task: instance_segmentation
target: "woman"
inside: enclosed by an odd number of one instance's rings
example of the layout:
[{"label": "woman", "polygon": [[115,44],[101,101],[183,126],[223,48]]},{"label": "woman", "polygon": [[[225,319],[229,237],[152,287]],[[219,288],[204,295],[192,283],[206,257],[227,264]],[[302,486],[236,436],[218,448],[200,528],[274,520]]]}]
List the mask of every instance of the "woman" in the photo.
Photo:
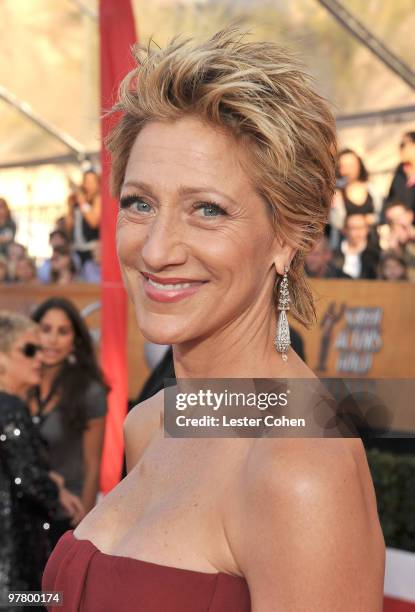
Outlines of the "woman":
[{"label": "woman", "polygon": [[37,325],[24,316],[0,310],[0,524],[0,601],[7,597],[7,591],[28,590],[40,590],[42,572],[49,552],[46,537],[52,514],[60,505],[67,516],[79,520],[82,508],[78,500],[64,488],[64,479],[57,474],[50,471],[42,451],[42,446],[30,418],[29,412],[25,403],[29,389],[40,382],[40,351]]},{"label": "woman", "polygon": [[[39,323],[42,367],[41,382],[32,396],[30,404],[32,415],[37,423],[40,434],[48,446],[52,468],[65,479],[67,488],[75,495],[80,496],[85,512],[89,512],[95,506],[99,483],[99,476],[107,403],[106,399],[108,390],[97,363],[90,334],[77,309],[71,302],[63,298],[51,298],[39,305],[32,315],[33,320]],[[51,524],[50,536],[53,543],[70,527],[68,519],[62,513],[58,513]]]},{"label": "woman", "polygon": [[7,251],[8,275],[8,279],[11,283],[16,281],[16,270],[19,265],[21,261],[27,259],[28,255],[27,250],[25,246],[19,243],[14,242],[10,242],[7,246]]},{"label": "woman", "polygon": [[9,244],[13,242],[16,232],[16,224],[12,217],[10,209],[7,202],[4,198],[0,198],[0,254],[4,256],[7,252],[7,248]]},{"label": "woman", "polygon": [[337,172],[338,174],[337,189],[333,203],[333,208],[331,209],[330,222],[335,229],[341,230],[344,225],[345,217],[355,214],[364,214],[369,225],[372,226],[379,220],[379,216],[382,204],[382,199],[373,186],[369,181],[369,174],[361,157],[354,151],[350,149],[343,149],[338,156],[338,163]]},{"label": "woman", "polygon": [[8,265],[6,257],[2,255],[0,255],[0,284],[6,284],[8,281]]},{"label": "woman", "polygon": [[34,284],[38,284],[37,274],[37,270],[36,266],[35,259],[26,256],[26,257],[20,260],[16,263],[15,272],[15,282],[27,285]]},{"label": "woman", "polygon": [[[121,198],[117,229],[118,254],[127,291],[134,304],[139,327],[149,341],[173,346],[174,367],[177,379],[258,379],[311,378],[313,374],[289,346],[285,321],[289,290],[292,314],[305,323],[312,319],[312,298],[303,274],[303,257],[322,233],[334,190],[335,144],[334,121],[326,103],[312,90],[302,69],[287,51],[272,43],[245,41],[239,30],[225,29],[203,43],[175,40],[165,49],[137,54],[138,67],[124,80],[116,108],[123,115],[110,137],[114,192]],[[125,425],[128,475],[74,530],[64,535],[50,558],[43,579],[43,588],[63,590],[73,607],[82,610],[139,610],[143,612],[199,612],[342,611],[380,612],[382,604],[384,545],[371,481],[361,441],[340,439],[166,438],[163,429],[163,391],[131,411]],[[281,315],[274,345],[277,322],[276,284]]]},{"label": "woman", "polygon": [[77,280],[77,270],[69,246],[59,246],[55,248],[50,261],[50,282],[60,285],[68,284]]},{"label": "woman", "polygon": [[74,249],[80,258],[82,264],[91,259],[94,242],[99,239],[99,229],[101,214],[100,178],[92,169],[84,173],[81,187],[76,192],[71,194],[68,199],[68,210],[65,220],[65,224],[66,230],[72,234],[74,243]]},{"label": "woman", "polygon": [[380,280],[393,281],[408,281],[408,266],[404,257],[393,251],[386,251],[381,254],[378,270],[378,277]]},{"label": "woman", "polygon": [[385,200],[382,215],[382,220],[387,209],[391,202],[398,201],[403,203],[407,207],[415,212],[415,131],[410,131],[403,134],[400,146],[400,155],[401,161],[395,171],[387,198]]}]

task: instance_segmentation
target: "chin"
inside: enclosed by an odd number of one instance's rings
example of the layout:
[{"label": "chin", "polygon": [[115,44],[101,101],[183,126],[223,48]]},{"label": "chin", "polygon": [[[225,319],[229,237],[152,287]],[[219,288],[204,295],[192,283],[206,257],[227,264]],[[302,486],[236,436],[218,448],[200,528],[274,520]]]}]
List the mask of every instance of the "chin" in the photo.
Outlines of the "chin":
[{"label": "chin", "polygon": [[146,312],[143,316],[142,311],[137,316],[138,327],[143,335],[148,341],[156,344],[167,345],[178,344],[195,339],[199,334],[192,333],[192,325],[189,325],[189,320],[183,316],[173,317],[166,315],[153,315]]}]

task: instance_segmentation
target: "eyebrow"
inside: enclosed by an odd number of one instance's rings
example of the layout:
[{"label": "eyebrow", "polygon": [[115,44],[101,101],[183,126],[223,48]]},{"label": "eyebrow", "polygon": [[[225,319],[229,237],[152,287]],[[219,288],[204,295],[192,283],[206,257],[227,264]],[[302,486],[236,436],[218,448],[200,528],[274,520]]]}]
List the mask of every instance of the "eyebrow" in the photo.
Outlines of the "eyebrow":
[{"label": "eyebrow", "polygon": [[[198,187],[194,187],[180,186],[178,190],[180,195],[192,195],[203,192],[209,192],[214,193],[223,198],[227,200],[236,206],[238,205],[235,200],[228,195],[214,188],[204,186]],[[123,182],[122,189],[129,187],[133,187],[144,190],[151,194],[153,191],[150,185],[144,182],[131,180],[124,183]]]}]

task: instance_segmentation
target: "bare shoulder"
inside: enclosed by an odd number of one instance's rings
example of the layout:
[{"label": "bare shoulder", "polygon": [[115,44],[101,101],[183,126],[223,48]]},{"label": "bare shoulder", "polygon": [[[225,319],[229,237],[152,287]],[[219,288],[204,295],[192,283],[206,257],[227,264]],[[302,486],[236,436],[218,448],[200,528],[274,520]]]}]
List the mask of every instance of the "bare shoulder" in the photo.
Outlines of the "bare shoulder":
[{"label": "bare shoulder", "polygon": [[264,439],[255,442],[244,467],[240,488],[240,501],[235,521],[230,521],[229,537],[238,565],[248,580],[253,600],[253,612],[260,612],[271,609],[319,611],[333,611],[380,612],[382,608],[384,561],[384,542],[378,519],[376,501],[363,447],[359,439]]},{"label": "bare shoulder", "polygon": [[259,440],[252,450],[247,467],[246,492],[248,496],[269,495],[279,499],[282,493],[288,503],[306,503],[326,514],[326,520],[330,519],[330,511],[339,503],[343,509],[347,506],[364,515],[369,513],[373,520],[377,515],[376,499],[363,445],[359,439],[328,439],[308,438],[292,439]]},{"label": "bare shoulder", "polygon": [[160,426],[162,414],[164,390],[162,390],[154,396],[137,405],[130,410],[124,422],[124,434],[127,469],[128,473],[139,460],[142,455]]}]

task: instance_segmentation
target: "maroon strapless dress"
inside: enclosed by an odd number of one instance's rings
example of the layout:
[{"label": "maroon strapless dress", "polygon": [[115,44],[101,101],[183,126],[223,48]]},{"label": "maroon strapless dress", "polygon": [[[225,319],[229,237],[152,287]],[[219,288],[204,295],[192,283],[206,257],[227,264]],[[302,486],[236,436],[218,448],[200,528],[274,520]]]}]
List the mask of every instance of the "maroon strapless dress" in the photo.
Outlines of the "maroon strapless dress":
[{"label": "maroon strapless dress", "polygon": [[49,612],[250,612],[251,608],[248,585],[244,578],[223,573],[208,573],[172,567],[126,557],[103,553],[89,540],[76,539],[71,529],[61,537],[50,556],[43,575],[42,591],[61,591],[63,595],[63,606],[48,606]]}]

